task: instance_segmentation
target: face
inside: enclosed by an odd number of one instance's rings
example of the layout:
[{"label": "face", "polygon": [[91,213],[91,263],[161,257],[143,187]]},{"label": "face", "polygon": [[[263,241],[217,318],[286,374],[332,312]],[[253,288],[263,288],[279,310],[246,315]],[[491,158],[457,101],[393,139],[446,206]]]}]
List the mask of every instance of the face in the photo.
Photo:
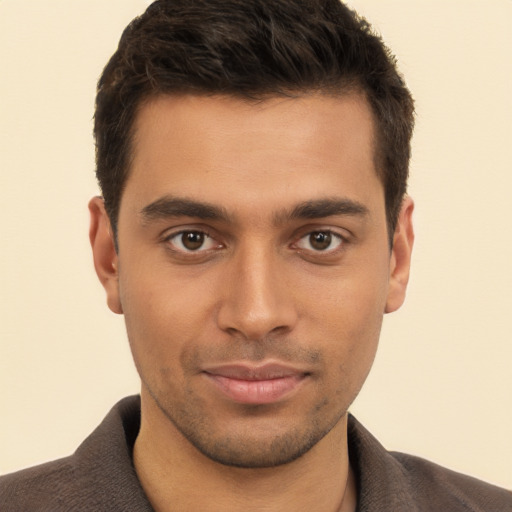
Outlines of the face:
[{"label": "face", "polygon": [[408,271],[408,249],[402,239],[411,213],[402,214],[393,251],[389,249],[383,188],[374,167],[373,126],[371,111],[362,96],[353,94],[340,97],[314,95],[291,99],[273,98],[256,104],[228,97],[161,97],[143,106],[137,119],[132,168],[123,193],[118,224],[119,251],[116,255],[99,202],[94,206],[91,233],[97,269],[107,291],[108,303],[113,311],[124,314],[131,348],[143,385],[144,410],[157,410],[162,425],[215,461],[240,467],[262,467],[283,464],[301,456],[339,425],[366,378],[375,355],[383,314],[401,305]]}]

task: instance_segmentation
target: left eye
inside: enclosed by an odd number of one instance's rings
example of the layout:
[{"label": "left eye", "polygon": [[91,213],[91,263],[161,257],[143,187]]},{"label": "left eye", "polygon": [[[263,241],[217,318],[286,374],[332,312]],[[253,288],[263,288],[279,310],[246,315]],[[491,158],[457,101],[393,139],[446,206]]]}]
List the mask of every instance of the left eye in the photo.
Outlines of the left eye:
[{"label": "left eye", "polygon": [[168,242],[176,249],[182,252],[197,252],[211,249],[219,245],[209,235],[201,231],[195,231],[183,231],[168,238]]},{"label": "left eye", "polygon": [[317,252],[330,252],[335,250],[343,244],[343,238],[339,235],[330,231],[316,231],[308,234],[299,240],[296,245],[301,249]]}]

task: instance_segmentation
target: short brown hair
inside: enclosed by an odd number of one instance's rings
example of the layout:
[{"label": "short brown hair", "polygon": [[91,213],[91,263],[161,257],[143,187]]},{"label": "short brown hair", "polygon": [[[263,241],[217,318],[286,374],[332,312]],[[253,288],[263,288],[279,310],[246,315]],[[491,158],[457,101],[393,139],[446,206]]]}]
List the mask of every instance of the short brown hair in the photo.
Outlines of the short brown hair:
[{"label": "short brown hair", "polygon": [[385,190],[386,211],[389,234],[392,238],[407,185],[411,138],[414,124],[414,109],[412,97],[397,69],[395,59],[367,22],[338,0],[158,0],[148,7],[145,13],[131,22],[122,35],[118,48],[106,66],[98,83],[94,131],[96,143],[97,176],[105,202],[106,208],[115,233],[121,198],[129,171],[134,120],[142,103],[149,98],[163,94],[222,94],[251,99],[260,99],[277,95],[294,96],[314,92],[339,94],[355,88],[364,93],[372,109],[376,123],[376,168]]}]

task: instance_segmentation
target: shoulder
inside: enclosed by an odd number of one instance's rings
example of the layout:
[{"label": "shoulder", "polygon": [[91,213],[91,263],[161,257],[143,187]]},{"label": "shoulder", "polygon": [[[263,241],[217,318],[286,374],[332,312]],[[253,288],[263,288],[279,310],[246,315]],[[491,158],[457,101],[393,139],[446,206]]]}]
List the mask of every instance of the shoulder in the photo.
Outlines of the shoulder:
[{"label": "shoulder", "polygon": [[397,512],[436,512],[440,511],[461,512],[512,512],[512,492],[505,490],[471,477],[450,470],[416,456],[387,451],[353,416],[349,417],[348,439],[351,464],[356,474],[359,485],[359,512],[368,512],[390,510]]},{"label": "shoulder", "polygon": [[59,505],[63,496],[73,496],[74,493],[72,489],[75,481],[72,456],[6,475],[0,477],[0,500],[3,512],[42,510],[59,510]]},{"label": "shoulder", "polygon": [[409,488],[412,489],[418,503],[429,503],[432,507],[435,503],[439,507],[443,507],[447,510],[454,510],[482,512],[512,512],[512,492],[463,474],[448,469],[419,457],[390,451],[389,455],[400,464]]},{"label": "shoulder", "polygon": [[132,462],[131,453],[140,423],[140,403],[138,397],[129,397],[116,404],[100,425],[96,429],[78,448],[72,456],[0,477],[0,511],[5,512],[67,512],[72,511],[89,512],[111,512],[116,511],[151,512],[151,507],[138,480]]}]

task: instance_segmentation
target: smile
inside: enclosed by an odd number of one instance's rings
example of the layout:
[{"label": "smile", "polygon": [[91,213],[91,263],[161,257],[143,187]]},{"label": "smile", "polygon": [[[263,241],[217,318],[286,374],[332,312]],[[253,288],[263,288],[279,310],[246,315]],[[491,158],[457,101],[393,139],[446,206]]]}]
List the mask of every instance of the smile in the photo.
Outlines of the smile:
[{"label": "smile", "polygon": [[271,364],[260,367],[251,367],[243,365],[230,365],[213,368],[204,371],[204,376],[225,396],[236,403],[257,405],[269,404],[283,400],[299,387],[308,375],[304,372],[277,364]]}]

